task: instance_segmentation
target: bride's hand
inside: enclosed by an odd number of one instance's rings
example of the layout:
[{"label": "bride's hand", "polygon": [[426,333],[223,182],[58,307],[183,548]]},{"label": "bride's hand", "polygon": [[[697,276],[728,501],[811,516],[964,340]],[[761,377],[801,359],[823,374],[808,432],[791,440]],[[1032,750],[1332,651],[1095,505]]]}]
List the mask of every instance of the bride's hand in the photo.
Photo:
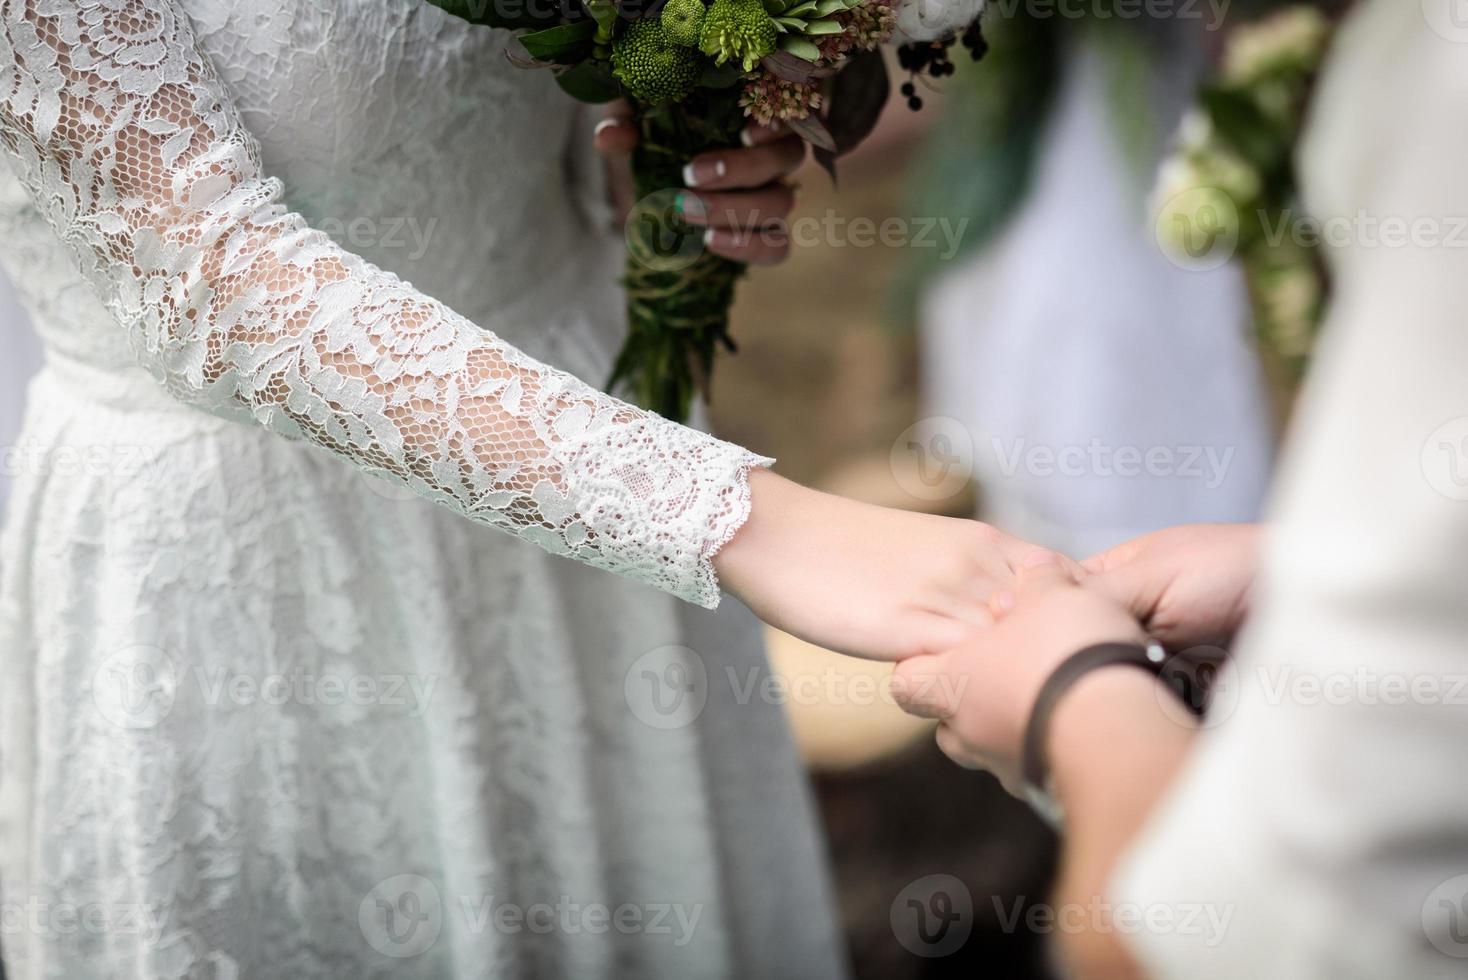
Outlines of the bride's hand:
[{"label": "bride's hand", "polygon": [[[783,180],[799,168],[806,158],[806,143],[782,127],[751,126],[741,135],[744,147],[701,154],[690,161],[683,176],[690,189],[682,201],[683,217],[691,224],[708,228],[705,243],[709,251],[730,259],[760,265],[778,264],[789,255],[789,238],[786,220],[794,204],[794,189]],[[596,128],[594,139],[597,149],[620,169],[639,140],[638,129],[630,122],[630,109],[625,102],[616,102]],[[620,197],[628,197],[626,174],[616,174],[612,180]],[[631,201],[619,201],[624,211]]]},{"label": "bride's hand", "polygon": [[751,474],[752,507],[749,521],[717,555],[714,562],[724,588],[747,603],[765,622],[819,645],[852,655],[887,661],[947,650],[992,621],[987,604],[992,591],[1012,586],[1016,569],[1038,548],[978,522],[911,513],[864,504],[805,488],[762,469]]}]

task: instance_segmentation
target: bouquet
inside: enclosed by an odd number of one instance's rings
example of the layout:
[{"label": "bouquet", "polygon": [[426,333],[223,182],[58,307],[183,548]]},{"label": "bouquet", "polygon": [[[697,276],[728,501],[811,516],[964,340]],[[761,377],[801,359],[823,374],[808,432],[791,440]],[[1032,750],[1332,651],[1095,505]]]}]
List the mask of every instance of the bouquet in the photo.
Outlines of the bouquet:
[{"label": "bouquet", "polygon": [[1294,157],[1315,82],[1333,36],[1334,24],[1314,6],[1294,6],[1238,30],[1229,38],[1218,77],[1203,88],[1200,103],[1183,120],[1172,156],[1164,163],[1152,201],[1160,242],[1171,257],[1186,267],[1211,268],[1236,257],[1242,264],[1254,306],[1256,330],[1265,355],[1291,385],[1304,374],[1326,304],[1328,281],[1316,237],[1301,214]]},{"label": "bouquet", "polygon": [[985,0],[429,0],[435,5],[475,23],[517,31],[526,56],[511,56],[521,67],[551,70],[567,95],[590,104],[626,98],[642,137],[631,161],[637,201],[627,223],[628,254],[624,281],[629,334],[608,383],[643,406],[678,421],[686,418],[695,392],[705,389],[718,349],[734,350],[728,316],[744,265],[704,251],[699,231],[684,221],[680,208],[683,166],[698,153],[739,146],[739,134],[749,123],[784,124],[812,145],[817,159],[834,177],[835,160],[861,142],[875,124],[891,90],[882,45],[896,41],[900,66],[912,76],[902,88],[911,108],[920,108],[917,76],[943,77],[954,70],[948,51],[960,39],[977,59],[985,49],[978,24]]}]

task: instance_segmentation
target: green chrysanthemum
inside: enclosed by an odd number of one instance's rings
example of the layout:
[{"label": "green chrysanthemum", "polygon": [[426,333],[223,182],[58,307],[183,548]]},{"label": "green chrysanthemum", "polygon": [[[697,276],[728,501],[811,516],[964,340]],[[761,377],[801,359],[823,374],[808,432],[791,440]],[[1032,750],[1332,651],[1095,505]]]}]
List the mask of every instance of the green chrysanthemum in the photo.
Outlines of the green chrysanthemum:
[{"label": "green chrysanthemum", "polygon": [[716,0],[707,12],[700,37],[700,49],[721,64],[731,60],[739,60],[745,71],[750,71],[764,57],[775,52],[777,29],[760,0]]},{"label": "green chrysanthemum", "polygon": [[692,92],[702,72],[704,63],[695,50],[681,46],[669,37],[659,20],[645,19],[633,22],[613,47],[613,62],[615,75],[637,99],[652,105],[680,101]]},{"label": "green chrysanthemum", "polygon": [[701,29],[705,18],[705,8],[703,0],[668,0],[664,7],[660,16],[660,22],[665,34],[672,42],[685,47],[695,47],[699,42]]}]

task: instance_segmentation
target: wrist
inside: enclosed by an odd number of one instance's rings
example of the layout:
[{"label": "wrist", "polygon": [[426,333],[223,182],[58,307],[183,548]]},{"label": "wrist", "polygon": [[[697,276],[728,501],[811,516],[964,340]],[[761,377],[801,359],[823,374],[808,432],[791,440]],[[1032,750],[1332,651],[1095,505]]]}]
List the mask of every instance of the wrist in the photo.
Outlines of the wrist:
[{"label": "wrist", "polygon": [[777,545],[786,537],[792,511],[797,508],[801,495],[811,491],[764,468],[755,468],[748,475],[750,503],[748,516],[744,524],[716,554],[712,562],[722,588],[749,604],[753,588],[767,572]]},{"label": "wrist", "polygon": [[1080,680],[1056,706],[1049,725],[1047,761],[1056,796],[1069,808],[1094,793],[1118,792],[1118,778],[1125,782],[1124,773],[1140,764],[1170,769],[1167,761],[1181,757],[1196,734],[1196,726],[1187,719],[1181,703],[1174,705],[1168,700],[1176,697],[1158,678],[1123,664],[1098,669]]}]

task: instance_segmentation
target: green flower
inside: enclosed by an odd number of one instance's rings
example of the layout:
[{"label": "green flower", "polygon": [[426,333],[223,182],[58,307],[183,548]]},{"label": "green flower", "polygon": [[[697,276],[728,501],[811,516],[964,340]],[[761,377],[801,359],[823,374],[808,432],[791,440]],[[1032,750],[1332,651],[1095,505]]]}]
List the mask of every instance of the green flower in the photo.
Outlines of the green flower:
[{"label": "green flower", "polygon": [[777,28],[760,0],[716,0],[707,12],[700,37],[700,49],[721,65],[733,59],[740,61],[744,70],[749,72],[764,57],[775,51]]},{"label": "green flower", "polygon": [[674,43],[686,47],[695,47],[699,42],[700,34],[705,18],[705,7],[702,0],[668,0],[660,16],[660,23],[666,36]]},{"label": "green flower", "polygon": [[635,98],[652,105],[681,101],[692,92],[705,66],[697,52],[690,48],[681,46],[672,39],[658,20],[644,19],[632,23],[613,47],[614,73]]}]

